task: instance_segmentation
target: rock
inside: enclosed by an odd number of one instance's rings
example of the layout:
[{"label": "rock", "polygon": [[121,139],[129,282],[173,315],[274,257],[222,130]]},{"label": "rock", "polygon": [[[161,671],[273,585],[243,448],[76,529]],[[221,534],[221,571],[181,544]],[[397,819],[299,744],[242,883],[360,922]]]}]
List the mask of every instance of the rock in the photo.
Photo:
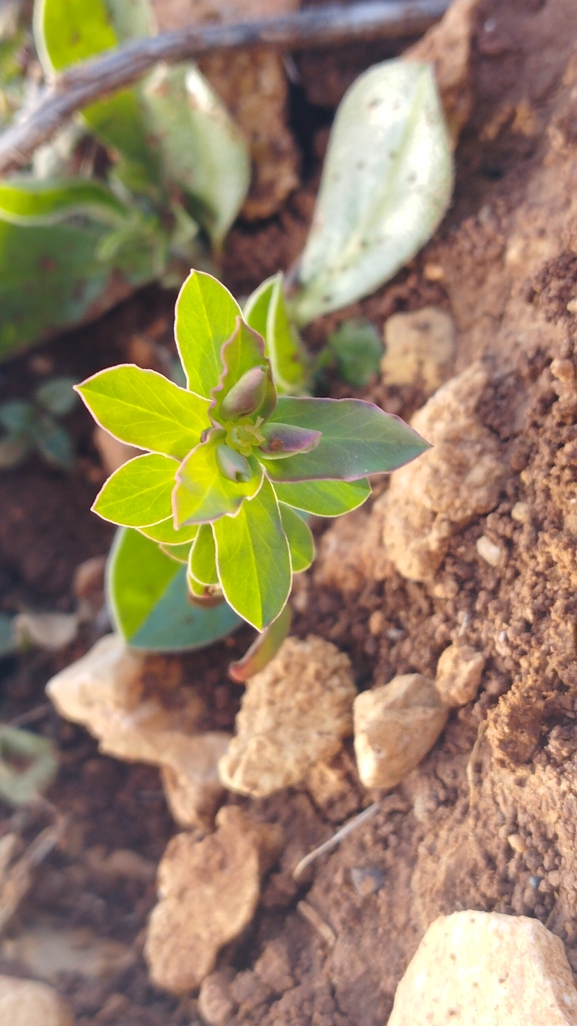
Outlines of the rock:
[{"label": "rock", "polygon": [[520,501],[520,502],[515,503],[511,511],[511,515],[512,519],[519,523],[524,524],[529,522],[531,518],[531,509],[528,503]]},{"label": "rock", "polygon": [[449,375],[455,351],[455,328],[451,316],[437,307],[427,306],[416,312],[398,313],[388,318],[384,325],[385,355],[380,362],[384,385],[420,385],[427,396],[435,392]]},{"label": "rock", "polygon": [[[149,657],[127,647],[118,635],[106,635],[82,658],[52,678],[47,685],[47,693],[62,716],[86,727],[99,741],[100,750],[105,754],[131,761],[139,761],[159,766],[169,807],[177,822],[183,826],[210,825],[223,792],[217,771],[218,761],[228,746],[230,735],[220,732],[199,733],[199,725],[204,713],[204,704],[193,688],[183,686],[179,678],[174,680],[174,688],[179,687],[179,703],[172,708],[163,704],[163,689],[167,692],[172,664],[157,657]],[[159,682],[156,695],[151,693],[150,680],[157,665]],[[144,698],[144,679],[146,675],[148,696]]]},{"label": "rock", "polygon": [[[48,922],[40,922],[3,941],[0,947],[1,958],[19,962],[31,975],[57,985],[61,973],[74,973],[88,980],[103,980],[127,970],[134,964],[136,955],[130,946],[110,938],[97,936],[90,928],[82,927],[72,929],[55,927]],[[5,1023],[0,1015],[0,1023]]]},{"label": "rock", "polygon": [[219,764],[220,778],[226,787],[241,794],[263,797],[302,781],[317,762],[329,762],[340,748],[343,739],[352,733],[352,705],[356,693],[349,658],[332,644],[310,634],[305,642],[293,637],[286,638],[277,654],[267,667],[248,681],[237,720],[237,733]]},{"label": "rock", "polygon": [[397,676],[390,683],[359,694],[354,703],[354,745],[360,779],[366,788],[392,789],[416,767],[435,743],[446,723],[448,711],[441,701],[433,681],[419,674]]},{"label": "rock", "polygon": [[562,942],[535,919],[474,911],[462,911],[438,918],[429,928],[398,987],[389,1026],[484,1026],[577,1026],[577,994]]},{"label": "rock", "polygon": [[159,867],[158,878],[159,902],[150,916],[145,952],[153,983],[176,994],[183,994],[198,987],[213,970],[220,949],[238,936],[252,920],[259,898],[261,877],[270,868],[282,847],[282,831],[277,827],[252,822],[239,807],[229,806],[218,811],[216,832],[200,840],[187,833],[178,834],[170,841]]},{"label": "rock", "polygon": [[434,446],[416,460],[392,474],[383,519],[383,538],[387,555],[401,574],[410,580],[430,582],[445,556],[451,535],[477,516],[488,512],[496,506],[506,471],[501,455],[500,445],[494,434],[483,425],[476,409],[490,378],[482,364],[478,361],[442,386],[414,416],[410,423]]},{"label": "rock", "polygon": [[483,560],[493,567],[499,566],[503,558],[502,550],[485,535],[483,535],[476,541],[476,550]]},{"label": "rock", "polygon": [[57,1026],[74,1026],[74,1016],[68,1006],[55,990],[45,984],[30,980],[20,979],[1,975],[0,980],[0,1022],[6,1026]]},{"label": "rock", "polygon": [[335,588],[346,595],[362,590],[368,580],[383,580],[392,568],[382,543],[384,515],[388,496],[386,492],[373,503],[370,515],[363,509],[355,510],[336,519],[323,534],[320,540],[318,555],[314,563],[313,576],[315,584],[322,587]]},{"label": "rock", "polygon": [[93,436],[93,442],[100,456],[102,464],[108,476],[114,473],[117,469],[129,460],[141,454],[142,450],[119,440],[99,425],[94,429]]},{"label": "rock", "polygon": [[453,644],[443,651],[438,661],[435,683],[438,692],[444,704],[450,707],[457,707],[465,705],[475,699],[478,690],[485,662],[483,655],[467,645]]},{"label": "rock", "polygon": [[221,971],[217,971],[205,978],[201,985],[198,1000],[198,1008],[203,1021],[209,1026],[227,1026],[235,1010],[236,1006],[231,997],[229,988],[230,980],[228,976]]}]

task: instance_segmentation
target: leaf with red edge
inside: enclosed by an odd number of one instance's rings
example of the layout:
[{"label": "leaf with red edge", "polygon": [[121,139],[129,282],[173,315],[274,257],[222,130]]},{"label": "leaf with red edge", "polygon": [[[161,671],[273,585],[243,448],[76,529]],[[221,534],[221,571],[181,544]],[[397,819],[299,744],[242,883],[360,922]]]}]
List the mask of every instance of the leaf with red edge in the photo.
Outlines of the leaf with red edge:
[{"label": "leaf with red edge", "polygon": [[275,423],[268,423],[262,426],[261,431],[265,438],[265,442],[259,447],[259,452],[269,459],[282,459],[300,453],[309,453],[319,445],[322,435],[320,431],[304,428],[289,424]]},{"label": "leaf with red edge", "polygon": [[[232,392],[230,405],[234,406],[235,401],[242,396],[247,373],[252,372],[257,368],[265,372],[266,378],[264,388],[259,376],[256,391],[252,391],[252,396],[259,404],[250,413],[258,414],[266,419],[273,411],[276,405],[276,397],[269,360],[264,356],[264,340],[238,316],[234,333],[223,345],[221,351],[221,362],[223,368],[218,385],[211,391],[212,401],[209,414],[214,423],[222,423],[241,415],[234,413],[232,417],[227,409],[227,401]],[[242,385],[240,396],[236,394],[238,385]],[[250,376],[248,382],[249,387],[251,383]]]}]

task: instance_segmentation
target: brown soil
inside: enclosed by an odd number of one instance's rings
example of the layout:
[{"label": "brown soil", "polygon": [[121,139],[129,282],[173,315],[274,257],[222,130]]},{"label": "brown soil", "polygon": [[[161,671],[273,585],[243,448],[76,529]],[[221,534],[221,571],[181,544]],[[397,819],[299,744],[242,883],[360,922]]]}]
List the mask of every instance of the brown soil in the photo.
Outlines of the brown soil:
[{"label": "brown soil", "polygon": [[[347,751],[338,766],[343,784],[329,802],[297,790],[248,804],[254,817],[288,825],[290,841],[264,888],[260,909],[248,934],[221,955],[236,1009],[229,1026],[382,1026],[390,1012],[395,988],[426,927],[437,915],[468,907],[536,917],[561,938],[577,972],[576,752],[577,394],[572,380],[576,323],[566,304],[577,296],[577,62],[572,54],[577,28],[574,0],[485,0],[477,9],[472,64],[473,111],[458,148],[456,200],[438,236],[409,268],[372,298],[311,327],[307,340],[315,348],[334,324],[361,311],[381,326],[389,314],[434,303],[452,312],[459,333],[455,373],[479,357],[487,360],[494,377],[478,408],[481,420],[497,437],[508,473],[497,507],[456,534],[432,587],[405,581],[379,553],[378,514],[362,510],[329,529],[343,559],[325,556],[299,586],[295,632],[320,634],[349,652],[361,690],[411,670],[433,675],[440,652],[457,637],[485,654],[486,664],[478,700],[452,714],[441,740],[420,767],[382,805],[377,815],[313,866],[298,888],[290,874],[298,859],[376,796],[362,793]],[[63,765],[49,798],[74,824],[65,844],[46,861],[8,933],[45,916],[132,944],[137,958],[133,966],[97,985],[72,976],[61,980],[82,1025],[173,1026],[197,1022],[196,1001],[159,994],[148,985],[141,953],[145,920],[154,901],[154,885],[129,879],[113,885],[90,872],[85,853],[96,845],[133,850],[156,863],[173,831],[156,771],[103,758],[86,734],[47,711],[34,729],[58,741]],[[106,552],[111,532],[87,511],[102,474],[88,419],[80,409],[69,418],[79,452],[77,471],[68,479],[34,462],[0,478],[0,583],[3,609],[72,607],[72,572],[83,559]],[[41,352],[55,372],[81,376],[126,356],[134,333],[145,332],[169,346],[171,298],[149,289],[90,328],[69,334]],[[263,225],[237,225],[224,258],[227,282],[241,294],[296,257],[306,232],[317,179],[317,168],[277,216]],[[246,644],[246,635],[193,656],[158,660],[156,675],[196,685],[208,697],[206,729],[232,729],[241,690],[226,679],[226,662]],[[40,705],[47,676],[81,654],[95,639],[89,628],[71,650],[3,661],[0,718],[5,722]],[[27,394],[46,367],[35,353],[1,369],[1,397]],[[417,386],[394,391],[376,384],[364,394],[406,417],[424,402]],[[295,908],[303,896],[332,930],[337,940],[331,948]],[[480,559],[474,543],[484,533],[507,553],[504,563],[495,569]],[[375,549],[372,573],[357,554],[368,530]],[[517,502],[527,503],[531,514],[524,524],[509,515]],[[0,970],[25,972],[21,965],[4,960]],[[320,153],[327,133],[318,130],[315,151]],[[356,868],[374,883],[362,888]],[[515,833],[523,839],[513,848],[507,838]]]}]

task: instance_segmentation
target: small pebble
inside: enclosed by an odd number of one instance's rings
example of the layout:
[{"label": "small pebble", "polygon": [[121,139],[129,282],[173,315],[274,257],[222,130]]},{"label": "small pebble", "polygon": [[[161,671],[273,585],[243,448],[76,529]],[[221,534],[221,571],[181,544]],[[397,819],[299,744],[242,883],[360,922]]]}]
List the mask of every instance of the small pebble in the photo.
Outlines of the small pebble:
[{"label": "small pebble", "polygon": [[519,853],[525,853],[527,846],[525,841],[521,835],[517,833],[513,833],[508,836],[507,840],[511,848],[515,851]]},{"label": "small pebble", "polygon": [[529,884],[532,888],[536,889],[538,888],[540,883],[541,883],[541,877],[534,875],[533,875],[529,877]]},{"label": "small pebble", "polygon": [[517,522],[523,524],[529,522],[531,514],[529,503],[523,502],[517,502],[513,507],[511,511],[511,517]]},{"label": "small pebble", "polygon": [[356,891],[360,896],[364,897],[376,892],[383,886],[384,880],[384,874],[376,867],[353,867],[350,873],[352,883]]},{"label": "small pebble", "polygon": [[483,560],[495,568],[501,563],[503,554],[500,548],[492,542],[486,535],[482,535],[477,541],[476,546],[477,551]]},{"label": "small pebble", "polygon": [[567,304],[567,308],[568,312],[573,314],[577,314],[577,298],[572,298]]}]

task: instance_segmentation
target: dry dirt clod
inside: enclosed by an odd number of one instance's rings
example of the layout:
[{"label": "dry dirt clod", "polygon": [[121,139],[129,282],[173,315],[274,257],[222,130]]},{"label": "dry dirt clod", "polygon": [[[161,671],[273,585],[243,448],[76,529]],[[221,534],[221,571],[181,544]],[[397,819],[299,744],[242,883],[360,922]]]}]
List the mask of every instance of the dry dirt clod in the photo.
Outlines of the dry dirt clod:
[{"label": "dry dirt clod", "polygon": [[418,765],[436,741],[444,727],[448,716],[448,709],[441,701],[433,681],[419,674],[397,676],[386,685],[364,692],[357,697],[354,704],[354,743],[360,779],[366,788],[392,789]]},{"label": "dry dirt clod", "polygon": [[387,385],[422,385],[425,396],[430,396],[448,378],[455,351],[455,330],[452,317],[437,307],[427,306],[416,312],[398,313],[388,318],[384,327],[384,336],[386,351],[381,361],[382,381]]},{"label": "dry dirt clod", "polygon": [[159,766],[168,804],[175,819],[181,826],[199,826],[211,824],[223,790],[217,775],[217,762],[226,750],[230,736],[222,732],[199,733],[195,726],[203,712],[202,702],[193,689],[181,688],[182,702],[175,711],[163,706],[161,693],[143,699],[144,677],[148,664],[147,657],[128,648],[118,635],[106,635],[82,658],[52,678],[47,685],[47,693],[62,716],[86,727],[99,741],[101,752],[117,758]]},{"label": "dry dirt clod", "polygon": [[485,663],[484,656],[467,645],[452,644],[441,654],[437,666],[435,683],[438,692],[444,704],[450,707],[459,707],[473,701],[479,688]]},{"label": "dry dirt clod", "polygon": [[152,980],[156,985],[177,994],[183,994],[198,987],[213,970],[220,949],[239,935],[251,921],[258,903],[261,877],[272,865],[282,846],[282,832],[279,827],[251,822],[239,807],[222,808],[217,816],[217,831],[199,841],[191,834],[181,833],[172,839],[159,866],[158,879],[159,902],[151,914],[145,951]]},{"label": "dry dirt clod", "polygon": [[219,764],[220,779],[226,787],[241,794],[263,797],[303,781],[317,763],[330,761],[340,748],[343,739],[352,733],[352,704],[356,694],[349,658],[332,644],[311,634],[304,642],[292,636],[286,639],[275,657],[266,668],[248,681],[237,721],[237,733]]},{"label": "dry dirt clod", "polygon": [[384,517],[383,539],[388,557],[404,577],[417,581],[430,581],[444,558],[451,535],[478,515],[489,512],[497,503],[506,471],[497,439],[481,422],[477,413],[477,407],[490,378],[482,364],[478,361],[444,384],[412,418],[412,426],[434,446],[414,462],[392,473]]},{"label": "dry dirt clod", "polygon": [[494,567],[498,566],[502,563],[503,557],[503,551],[484,534],[476,541],[476,548],[479,555],[485,562]]},{"label": "dry dirt clod", "polygon": [[0,975],[0,1022],[5,1026],[74,1026],[74,1016],[66,1003],[52,988],[43,983]]},{"label": "dry dirt clod", "polygon": [[493,1026],[577,1026],[577,994],[562,942],[535,919],[474,911],[463,911],[440,917],[430,926],[397,989],[393,1011],[387,1026]]}]

